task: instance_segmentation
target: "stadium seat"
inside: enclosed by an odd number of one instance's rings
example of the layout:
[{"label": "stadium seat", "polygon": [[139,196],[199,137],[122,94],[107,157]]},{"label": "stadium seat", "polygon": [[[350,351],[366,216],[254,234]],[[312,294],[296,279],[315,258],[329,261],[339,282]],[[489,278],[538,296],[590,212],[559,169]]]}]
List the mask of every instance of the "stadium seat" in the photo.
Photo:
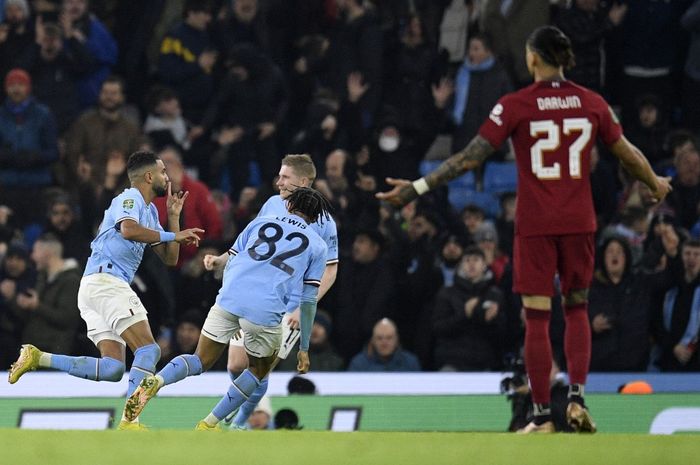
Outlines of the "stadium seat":
[{"label": "stadium seat", "polygon": [[489,218],[496,218],[500,213],[500,205],[499,198],[493,194],[485,192],[477,192],[469,189],[461,188],[453,188],[451,185],[448,194],[448,199],[453,208],[458,212],[462,210],[467,205],[471,204],[476,205],[483,209],[486,214]]},{"label": "stadium seat", "polygon": [[483,191],[488,193],[497,194],[508,192],[515,192],[517,187],[517,170],[515,162],[492,162],[485,165],[483,181]]},{"label": "stadium seat", "polygon": [[[476,190],[476,179],[473,171],[468,171],[467,173],[451,181],[449,184],[450,189],[455,188],[462,188],[474,191]],[[425,160],[420,163],[419,170],[421,176],[425,176],[436,169],[444,160]]]}]

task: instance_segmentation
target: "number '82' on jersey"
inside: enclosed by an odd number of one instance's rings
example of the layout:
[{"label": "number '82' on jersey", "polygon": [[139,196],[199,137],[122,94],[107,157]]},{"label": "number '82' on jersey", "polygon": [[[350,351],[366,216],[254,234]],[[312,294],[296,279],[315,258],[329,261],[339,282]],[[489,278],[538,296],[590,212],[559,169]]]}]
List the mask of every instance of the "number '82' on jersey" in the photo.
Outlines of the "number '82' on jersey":
[{"label": "number '82' on jersey", "polygon": [[279,324],[286,309],[287,304],[292,297],[301,293],[301,301],[314,300],[326,265],[327,244],[300,216],[289,214],[282,216],[265,216],[254,219],[241,233],[229,251],[230,256],[225,269],[222,286],[215,302],[225,310],[254,323],[265,326],[273,326]]}]

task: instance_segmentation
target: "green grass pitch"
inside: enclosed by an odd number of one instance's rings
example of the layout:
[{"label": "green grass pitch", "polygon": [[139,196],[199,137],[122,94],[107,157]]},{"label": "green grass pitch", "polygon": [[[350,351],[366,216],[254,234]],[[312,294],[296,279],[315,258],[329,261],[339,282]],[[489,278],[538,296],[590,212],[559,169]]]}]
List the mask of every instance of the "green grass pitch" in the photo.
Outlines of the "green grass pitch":
[{"label": "green grass pitch", "polygon": [[674,465],[700,463],[700,438],[696,435],[653,436],[624,434],[522,436],[500,433],[391,433],[365,432],[343,433],[299,431],[249,432],[227,432],[223,433],[163,430],[144,432],[96,431],[38,431],[2,429],[0,433],[0,465],[157,465],[234,464],[333,465],[356,464],[399,465],[466,464],[483,465],[498,464],[531,465],[560,464],[564,465],[595,464]]}]

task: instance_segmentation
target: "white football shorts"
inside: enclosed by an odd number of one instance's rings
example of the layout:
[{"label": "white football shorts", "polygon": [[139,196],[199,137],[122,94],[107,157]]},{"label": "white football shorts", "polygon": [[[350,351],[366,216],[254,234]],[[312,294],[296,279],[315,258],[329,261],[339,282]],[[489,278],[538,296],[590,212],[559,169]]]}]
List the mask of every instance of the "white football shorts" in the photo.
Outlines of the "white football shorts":
[{"label": "white football shorts", "polygon": [[237,332],[242,331],[243,335],[240,339],[247,353],[258,358],[263,358],[275,355],[279,349],[282,338],[282,324],[270,327],[258,325],[232,314],[215,304],[210,310],[208,314],[202,329],[202,334],[213,341],[225,344],[229,343]]},{"label": "white football shorts", "polygon": [[[292,329],[289,325],[289,317],[290,313],[286,313],[282,320],[282,342],[277,355],[280,359],[286,359],[296,344],[300,337],[300,329]],[[231,345],[239,347],[244,347],[244,335],[235,335],[230,340]]]},{"label": "white football shorts", "polygon": [[126,282],[110,274],[104,273],[95,273],[82,278],[80,284],[78,295],[78,306],[82,318],[87,324],[87,337],[96,345],[103,340],[114,340],[126,346],[125,342],[120,336],[123,332],[134,324],[147,319],[147,312],[137,295]]}]

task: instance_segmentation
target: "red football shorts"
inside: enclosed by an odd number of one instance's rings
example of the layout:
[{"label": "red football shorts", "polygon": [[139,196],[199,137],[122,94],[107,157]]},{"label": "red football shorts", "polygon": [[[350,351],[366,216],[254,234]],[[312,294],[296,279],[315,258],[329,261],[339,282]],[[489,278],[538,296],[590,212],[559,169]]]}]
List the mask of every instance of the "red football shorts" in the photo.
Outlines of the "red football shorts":
[{"label": "red football shorts", "polygon": [[595,252],[594,239],[594,233],[544,236],[514,236],[514,282],[513,289],[516,293],[528,295],[553,296],[555,292],[554,281],[555,273],[559,273],[562,295],[566,295],[572,290],[589,288],[593,276]]}]

